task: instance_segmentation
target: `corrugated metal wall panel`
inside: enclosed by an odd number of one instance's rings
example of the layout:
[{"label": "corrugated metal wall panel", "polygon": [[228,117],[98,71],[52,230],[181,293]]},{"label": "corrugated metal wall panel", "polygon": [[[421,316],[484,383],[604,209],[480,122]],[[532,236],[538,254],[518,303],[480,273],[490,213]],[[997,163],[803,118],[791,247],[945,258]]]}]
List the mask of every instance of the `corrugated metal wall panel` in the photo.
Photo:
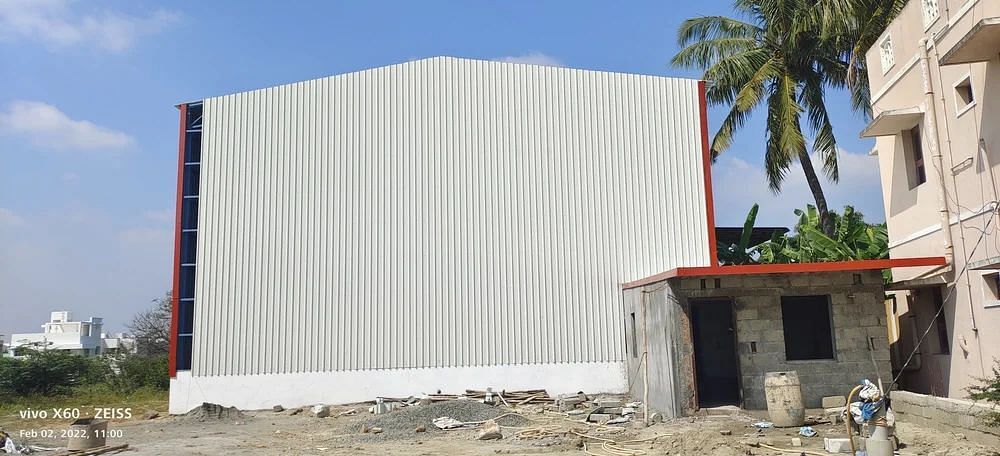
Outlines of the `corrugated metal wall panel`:
[{"label": "corrugated metal wall panel", "polygon": [[696,81],[451,58],[435,58],[205,100],[193,375],[214,375],[502,364],[613,361],[624,358],[620,284],[674,267],[709,265]]}]

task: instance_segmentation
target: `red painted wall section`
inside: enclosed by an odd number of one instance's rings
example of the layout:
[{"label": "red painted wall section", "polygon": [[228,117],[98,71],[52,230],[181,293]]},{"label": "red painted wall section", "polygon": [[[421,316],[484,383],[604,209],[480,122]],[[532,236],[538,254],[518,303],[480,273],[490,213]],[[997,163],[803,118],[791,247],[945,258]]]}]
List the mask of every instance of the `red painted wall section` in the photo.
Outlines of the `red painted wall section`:
[{"label": "red painted wall section", "polygon": [[171,378],[176,378],[176,354],[178,338],[179,302],[180,258],[180,247],[182,228],[181,224],[184,160],[185,141],[186,133],[185,129],[187,109],[187,104],[178,105],[179,111],[178,165],[177,174],[177,186],[176,197],[174,255],[172,271],[173,275],[171,297],[171,317],[170,340],[168,357],[169,363],[169,374]]},{"label": "red painted wall section", "polygon": [[703,169],[706,204],[706,209],[709,256],[710,262],[709,267],[713,267],[718,265],[717,245],[715,229],[714,198],[712,180],[712,159],[709,138],[707,110],[706,87],[706,81],[698,81],[700,118],[702,141],[702,149]]}]

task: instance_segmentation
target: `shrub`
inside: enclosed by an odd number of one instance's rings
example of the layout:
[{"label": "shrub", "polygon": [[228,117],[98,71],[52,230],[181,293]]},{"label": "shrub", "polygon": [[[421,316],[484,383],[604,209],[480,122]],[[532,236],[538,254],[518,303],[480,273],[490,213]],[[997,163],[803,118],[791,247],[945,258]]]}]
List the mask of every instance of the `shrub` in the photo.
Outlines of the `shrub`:
[{"label": "shrub", "polygon": [[[992,376],[978,379],[979,384],[968,387],[971,399],[976,400],[984,400],[996,406],[1000,405],[1000,361],[997,361],[992,369]],[[992,412],[983,417],[984,424],[991,426],[1000,426],[1000,412]]]},{"label": "shrub", "polygon": [[83,357],[59,350],[32,350],[22,359],[0,358],[0,395],[29,395],[36,394],[47,395],[63,394],[80,385],[99,383],[105,380],[107,373],[106,367],[99,359]]},{"label": "shrub", "polygon": [[132,354],[125,354],[106,358],[107,365],[110,372],[107,377],[107,384],[117,391],[128,392],[143,388],[165,390],[169,388],[168,358],[164,355],[156,356],[143,356]]}]

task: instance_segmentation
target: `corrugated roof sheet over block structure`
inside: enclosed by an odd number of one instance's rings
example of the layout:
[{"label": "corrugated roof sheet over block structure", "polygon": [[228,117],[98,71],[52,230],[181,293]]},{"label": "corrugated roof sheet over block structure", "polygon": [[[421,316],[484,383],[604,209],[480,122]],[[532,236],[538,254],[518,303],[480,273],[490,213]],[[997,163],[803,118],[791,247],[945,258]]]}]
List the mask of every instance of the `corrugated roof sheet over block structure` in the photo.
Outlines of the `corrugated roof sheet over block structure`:
[{"label": "corrugated roof sheet over block structure", "polygon": [[622,361],[620,283],[676,267],[710,265],[698,81],[440,57],[204,100],[192,376],[203,376],[514,364]]}]

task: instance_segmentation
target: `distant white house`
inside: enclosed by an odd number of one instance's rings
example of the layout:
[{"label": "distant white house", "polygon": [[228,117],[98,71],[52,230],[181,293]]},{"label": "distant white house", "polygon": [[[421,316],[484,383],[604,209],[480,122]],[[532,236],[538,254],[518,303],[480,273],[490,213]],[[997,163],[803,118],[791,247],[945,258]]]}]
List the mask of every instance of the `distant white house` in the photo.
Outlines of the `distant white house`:
[{"label": "distant white house", "polygon": [[10,342],[5,348],[9,356],[16,356],[25,348],[40,350],[63,350],[83,356],[93,356],[122,351],[135,351],[135,344],[133,339],[127,338],[120,334],[110,336],[102,331],[103,327],[103,319],[99,317],[92,317],[86,321],[73,321],[71,311],[57,311],[51,313],[50,321],[41,325],[43,330],[41,333],[16,333],[11,335]]}]

